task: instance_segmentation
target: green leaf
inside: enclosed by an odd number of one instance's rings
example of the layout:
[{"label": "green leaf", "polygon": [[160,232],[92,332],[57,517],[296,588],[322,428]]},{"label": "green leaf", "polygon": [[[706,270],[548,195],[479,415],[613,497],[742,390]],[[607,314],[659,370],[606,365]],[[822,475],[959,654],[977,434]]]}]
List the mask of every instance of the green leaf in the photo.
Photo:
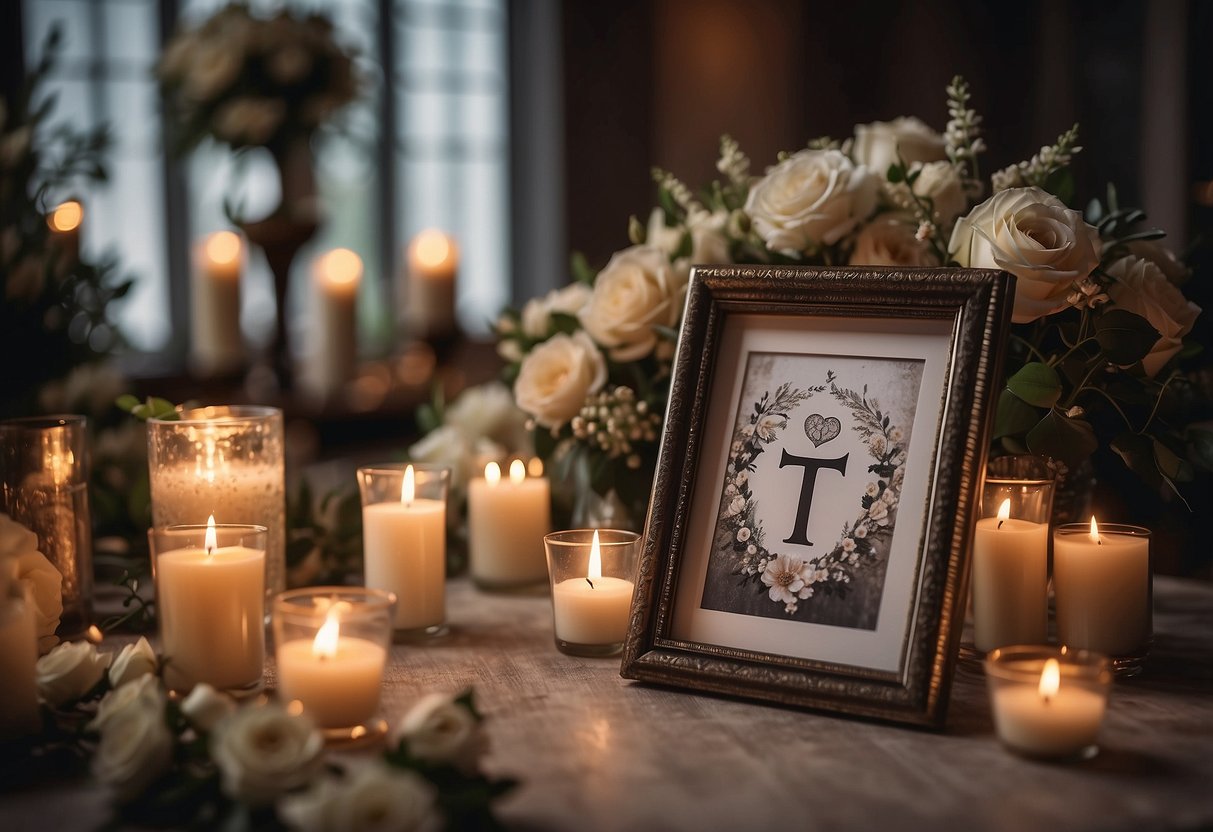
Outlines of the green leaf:
[{"label": "green leaf", "polygon": [[1159,339],[1160,333],[1143,317],[1123,309],[1112,308],[1105,311],[1097,317],[1095,323],[1097,340],[1110,362],[1120,365],[1131,365],[1143,359]]},{"label": "green leaf", "polygon": [[1050,410],[1048,414],[1025,435],[1026,443],[1030,452],[1060,460],[1070,467],[1075,467],[1094,452],[1099,444],[1091,424],[1082,419],[1070,418],[1056,410]]},{"label": "green leaf", "polygon": [[1207,471],[1213,471],[1213,421],[1199,424],[1189,425],[1185,432],[1185,436],[1189,458],[1193,464]]},{"label": "green leaf", "polygon": [[1021,435],[1040,421],[1040,411],[1025,402],[1008,389],[1004,389],[1001,393],[998,401],[995,420],[994,438],[998,438]]},{"label": "green leaf", "polygon": [[589,285],[593,284],[596,277],[596,272],[592,269],[583,253],[576,251],[571,255],[570,267],[574,281]]},{"label": "green leaf", "polygon": [[1073,174],[1069,167],[1062,167],[1049,174],[1044,183],[1044,189],[1057,196],[1060,200],[1068,205],[1074,199],[1075,189]]},{"label": "green leaf", "polygon": [[689,231],[685,231],[680,239],[679,246],[672,256],[672,259],[689,258],[693,252],[693,238]]},{"label": "green leaf", "polygon": [[1030,362],[1008,379],[1007,389],[1028,404],[1041,408],[1054,406],[1061,396],[1062,388],[1060,379],[1054,368],[1040,362]]},{"label": "green leaf", "polygon": [[116,399],[115,403],[118,408],[129,413],[140,404],[139,399],[135,396],[131,394],[123,394]]},{"label": "green leaf", "polygon": [[1157,439],[1153,439],[1153,456],[1161,474],[1169,479],[1181,482],[1190,482],[1194,477],[1193,466],[1186,460],[1182,458],[1166,445]]},{"label": "green leaf", "polygon": [[550,314],[550,319],[555,332],[573,335],[580,327],[579,319],[574,315],[568,313],[555,311]]},{"label": "green leaf", "polygon": [[905,169],[901,164],[894,162],[888,168],[886,172],[887,180],[891,183],[896,184],[905,180]]},{"label": "green leaf", "polygon": [[1111,442],[1110,447],[1122,460],[1128,469],[1136,474],[1147,486],[1156,491],[1162,484],[1154,457],[1152,441],[1149,437],[1132,432],[1126,432],[1119,435]]}]

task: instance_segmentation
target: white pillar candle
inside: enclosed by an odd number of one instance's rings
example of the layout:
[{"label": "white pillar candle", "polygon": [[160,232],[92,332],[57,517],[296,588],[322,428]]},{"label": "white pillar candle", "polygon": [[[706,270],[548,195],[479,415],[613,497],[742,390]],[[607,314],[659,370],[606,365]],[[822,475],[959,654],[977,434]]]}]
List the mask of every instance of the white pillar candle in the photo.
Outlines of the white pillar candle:
[{"label": "white pillar candle", "polygon": [[1004,645],[1044,643],[1047,636],[1047,562],[1048,528],[1043,524],[1010,517],[1010,499],[1002,501],[996,517],[982,519],[977,522],[973,547],[973,605],[975,646],[982,653]]},{"label": "white pillar candle", "polygon": [[[35,733],[40,729],[40,714],[37,697],[35,668],[38,657],[38,648],[33,609],[28,599],[6,598],[0,603],[0,742]],[[8,582],[0,579],[0,585]]]},{"label": "white pillar candle", "polygon": [[599,534],[595,531],[591,546],[587,576],[563,580],[553,586],[554,626],[557,639],[577,645],[615,645],[623,642],[626,633],[634,584],[626,579],[602,576]]},{"label": "white pillar candle", "polygon": [[298,639],[279,645],[276,652],[277,659],[279,695],[286,701],[298,700],[321,728],[343,728],[364,724],[372,718],[379,706],[381,686],[387,653],[380,645],[366,639],[340,635],[339,609],[333,608],[313,641]]},{"label": "white pillar candle", "polygon": [[245,359],[240,324],[240,285],[243,256],[241,238],[231,231],[221,231],[207,236],[195,248],[191,283],[191,363],[196,370],[205,374],[230,372],[239,368]]},{"label": "white pillar candle", "polygon": [[1026,754],[1050,757],[1062,757],[1076,754],[1094,745],[1106,706],[1106,694],[1085,688],[1076,684],[1062,684],[1058,659],[1050,658],[1045,663],[1039,683],[1035,688],[1026,684],[1007,684],[996,686],[992,692],[993,715],[998,736],[1007,745]]},{"label": "white pillar candle", "polygon": [[1150,591],[1151,592],[1148,535],[1118,533],[1100,530],[1093,516],[1088,534],[1057,534],[1054,540],[1054,583],[1059,641],[1067,646],[1098,651],[1114,657],[1131,655],[1147,647],[1152,631]]},{"label": "white pillar candle", "polygon": [[502,480],[499,466],[493,461],[485,467],[485,476],[468,482],[469,569],[473,579],[479,584],[490,587],[505,587],[539,583],[548,580],[543,538],[550,529],[550,484],[546,477],[528,477],[523,462],[516,459],[511,464],[508,480]]},{"label": "white pillar candle", "polygon": [[350,249],[337,248],[319,257],[313,270],[314,299],[316,315],[316,338],[308,375],[312,388],[317,392],[327,394],[339,389],[353,377],[357,364],[357,299],[363,273],[362,259]]},{"label": "white pillar candle", "polygon": [[370,503],[363,506],[365,586],[395,593],[397,597],[394,619],[394,630],[413,630],[439,626],[445,622],[445,504],[442,500],[415,498],[415,470],[409,464],[404,473],[399,502]]},{"label": "white pillar candle", "polygon": [[200,548],[181,548],[156,554],[157,610],[160,620],[163,653],[169,661],[165,671],[166,683],[175,690],[186,690],[203,681],[219,689],[241,690],[255,685],[261,678],[264,659],[265,552],[241,546],[216,546],[213,515],[209,520],[205,545]]},{"label": "white pillar candle", "polygon": [[455,316],[456,296],[456,280],[459,258],[458,247],[450,237],[438,230],[426,230],[418,234],[408,246],[406,258],[408,283],[406,317],[411,331],[420,338],[443,337],[453,335],[457,329]]}]

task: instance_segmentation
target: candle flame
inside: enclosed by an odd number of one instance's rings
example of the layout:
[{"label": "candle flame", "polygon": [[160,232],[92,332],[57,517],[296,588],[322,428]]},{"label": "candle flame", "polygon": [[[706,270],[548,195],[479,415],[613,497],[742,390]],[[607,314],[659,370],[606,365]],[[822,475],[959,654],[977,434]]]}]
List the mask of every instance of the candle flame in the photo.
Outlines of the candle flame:
[{"label": "candle flame", "polygon": [[543,476],[544,470],[544,466],[542,460],[537,457],[533,457],[527,464],[527,472],[528,476],[535,478]]},{"label": "candle flame", "polygon": [[241,250],[241,242],[239,237],[231,231],[221,231],[210,235],[205,245],[205,252],[210,261],[217,264],[231,264],[239,259]]},{"label": "candle flame", "polygon": [[217,546],[217,538],[215,524],[215,519],[212,513],[208,519],[207,528],[204,541],[204,547],[209,558]]},{"label": "candle flame", "polygon": [[321,256],[317,264],[318,274],[331,285],[353,285],[361,279],[363,272],[363,264],[361,258],[352,250],[344,248],[336,248]]},{"label": "candle flame", "polygon": [[332,607],[327,614],[325,622],[318,631],[313,643],[312,654],[322,659],[333,658],[337,652],[340,628],[338,610]]},{"label": "candle flame", "polygon": [[521,459],[515,459],[510,463],[509,476],[510,482],[516,484],[523,482],[526,477],[526,467]]},{"label": "candle flame", "polygon": [[420,232],[413,242],[414,252],[419,263],[428,267],[440,266],[446,262],[451,253],[451,244],[449,238],[440,231],[431,229]]},{"label": "candle flame", "polygon": [[486,464],[484,475],[489,486],[496,486],[501,478],[501,472],[499,464],[493,460]]},{"label": "candle flame", "polygon": [[1010,499],[1008,498],[1003,500],[998,510],[997,514],[998,524],[997,528],[1001,528],[1003,523],[1010,518]]},{"label": "candle flame", "polygon": [[601,552],[600,548],[599,533],[595,528],[590,551],[587,579],[591,581],[591,586],[593,586],[592,581],[598,579],[602,578]]},{"label": "candle flame", "polygon": [[54,209],[48,220],[48,224],[52,230],[59,232],[69,232],[78,228],[82,224],[83,212],[82,206],[78,201],[72,200],[61,204]]},{"label": "candle flame", "polygon": [[1039,695],[1046,703],[1057,694],[1060,684],[1060,665],[1056,658],[1049,658],[1045,663],[1038,688]]},{"label": "candle flame", "polygon": [[1089,536],[1092,542],[1098,544],[1102,543],[1099,533],[1095,517],[1091,517]]},{"label": "candle flame", "polygon": [[401,495],[401,501],[411,505],[415,497],[415,475],[413,465],[410,464],[406,466],[402,482]]},{"label": "candle flame", "polygon": [[93,644],[98,645],[102,643],[104,637],[102,631],[95,625],[90,625],[87,631],[86,636],[87,640]]}]

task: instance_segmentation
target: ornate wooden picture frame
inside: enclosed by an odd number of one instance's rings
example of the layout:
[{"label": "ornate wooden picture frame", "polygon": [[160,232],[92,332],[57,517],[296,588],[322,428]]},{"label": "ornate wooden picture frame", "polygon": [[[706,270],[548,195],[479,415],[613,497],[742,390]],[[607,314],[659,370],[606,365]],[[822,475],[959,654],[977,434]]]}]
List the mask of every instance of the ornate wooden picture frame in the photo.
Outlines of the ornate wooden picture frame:
[{"label": "ornate wooden picture frame", "polygon": [[964,616],[970,537],[1001,376],[1001,360],[1009,329],[1015,279],[1004,273],[986,270],[762,267],[696,267],[691,279],[621,671],[623,677],[936,728],[943,724]]}]

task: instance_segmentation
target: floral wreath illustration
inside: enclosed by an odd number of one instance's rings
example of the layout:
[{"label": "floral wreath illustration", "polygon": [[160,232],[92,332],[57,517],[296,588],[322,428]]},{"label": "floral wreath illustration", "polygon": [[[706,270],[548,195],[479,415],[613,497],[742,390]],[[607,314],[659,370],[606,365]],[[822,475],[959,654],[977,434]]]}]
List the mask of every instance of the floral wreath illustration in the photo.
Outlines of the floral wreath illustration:
[{"label": "floral wreath illustration", "polygon": [[[866,384],[860,392],[837,386],[835,372],[828,370],[825,384],[801,390],[785,382],[772,394],[764,392],[747,419],[739,419],[730,449],[718,524],[717,549],[733,561],[733,574],[740,577],[742,585],[753,584],[755,592],[767,594],[771,602],[784,604],[785,614],[795,615],[801,603],[820,592],[845,598],[853,578],[880,561],[876,543],[891,537],[904,476],[906,435],[882,412],[876,397],[869,397]],[[861,511],[853,522],[844,525],[841,537],[828,552],[811,559],[770,551],[764,544],[764,529],[756,517],[757,503],[749,483],[757,459],[787,425],[791,410],[817,393],[827,392],[851,411],[854,418],[852,429],[866,442],[873,461],[867,468],[876,478],[867,485],[860,502]]]}]

